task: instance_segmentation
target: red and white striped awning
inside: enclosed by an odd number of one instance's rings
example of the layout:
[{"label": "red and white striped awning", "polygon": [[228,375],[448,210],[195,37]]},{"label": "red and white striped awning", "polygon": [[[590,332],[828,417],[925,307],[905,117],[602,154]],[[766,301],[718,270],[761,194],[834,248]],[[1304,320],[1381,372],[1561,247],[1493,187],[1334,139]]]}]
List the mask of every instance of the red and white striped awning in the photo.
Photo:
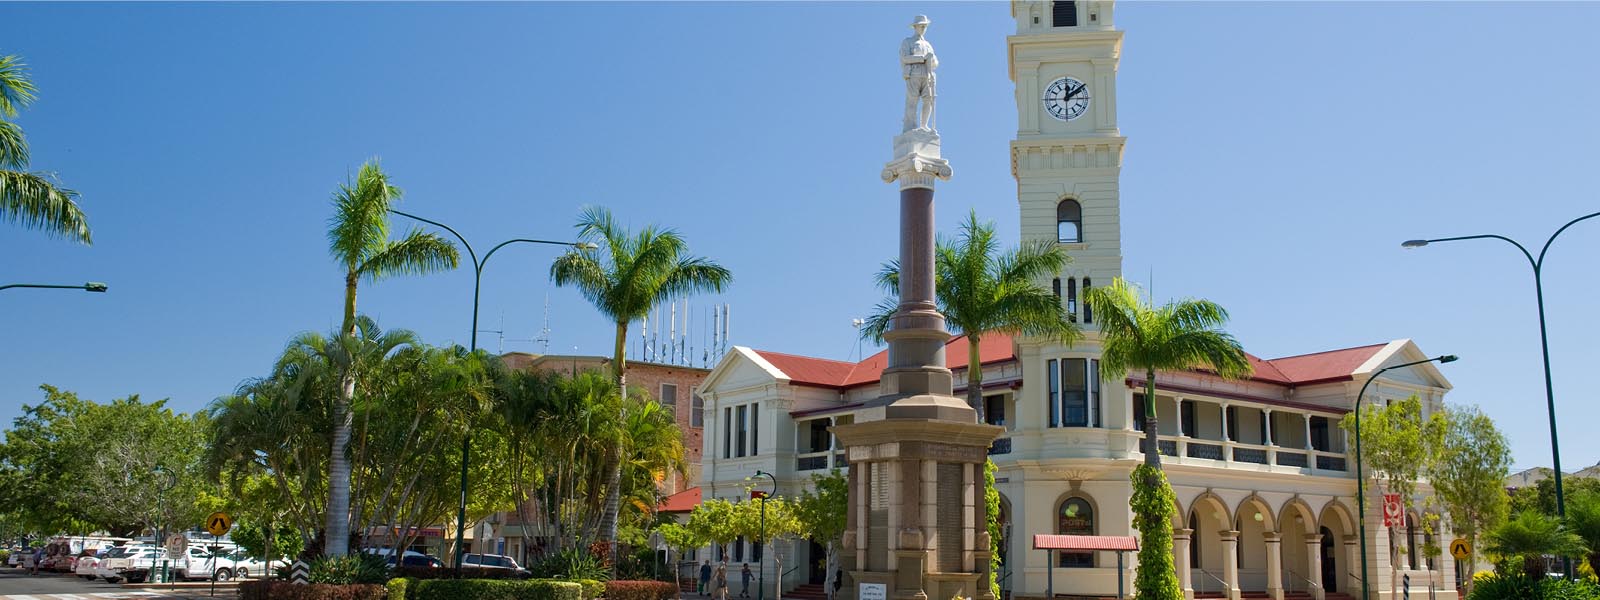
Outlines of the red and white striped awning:
[{"label": "red and white striped awning", "polygon": [[1042,550],[1103,551],[1138,551],[1138,538],[1131,536],[1099,536],[1035,534],[1034,539],[1034,548]]}]

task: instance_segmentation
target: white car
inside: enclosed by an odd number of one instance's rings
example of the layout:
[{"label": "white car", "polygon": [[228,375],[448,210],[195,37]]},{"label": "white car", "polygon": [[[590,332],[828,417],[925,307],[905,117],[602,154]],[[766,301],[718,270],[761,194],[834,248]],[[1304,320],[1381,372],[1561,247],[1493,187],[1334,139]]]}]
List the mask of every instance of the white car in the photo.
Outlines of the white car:
[{"label": "white car", "polygon": [[[113,550],[105,559],[98,561],[94,574],[112,583],[117,583],[126,578],[132,583],[138,583],[147,578],[151,568],[159,566],[161,561],[167,559],[165,550],[151,545],[129,545]],[[136,573],[125,577],[124,573],[131,570]]]},{"label": "white car", "polygon": [[213,576],[220,581],[224,581],[234,578],[269,577],[271,573],[269,564],[249,555],[240,549],[232,552],[219,554],[217,561],[218,567]]},{"label": "white car", "polygon": [[502,555],[469,553],[463,556],[462,566],[466,568],[479,568],[511,571],[516,573],[518,577],[526,578],[531,577],[531,573],[519,565],[513,557]]},{"label": "white car", "polygon": [[100,562],[117,547],[108,547],[99,549],[95,553],[78,558],[73,573],[88,580],[92,580],[96,578],[95,570]]}]

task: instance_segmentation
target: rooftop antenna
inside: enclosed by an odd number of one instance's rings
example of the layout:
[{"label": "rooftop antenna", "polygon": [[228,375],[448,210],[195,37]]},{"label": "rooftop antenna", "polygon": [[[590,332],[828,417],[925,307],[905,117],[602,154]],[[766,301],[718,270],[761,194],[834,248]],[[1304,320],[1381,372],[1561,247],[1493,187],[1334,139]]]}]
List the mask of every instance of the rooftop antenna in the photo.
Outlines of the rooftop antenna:
[{"label": "rooftop antenna", "polygon": [[540,344],[540,354],[547,354],[550,340],[550,335],[551,331],[549,325],[550,302],[548,292],[545,298],[543,318],[543,324],[539,336],[532,340],[536,343]]},{"label": "rooftop antenna", "polygon": [[500,328],[495,330],[482,329],[476,330],[481,333],[495,333],[497,336],[497,354],[504,354],[504,321],[503,310],[500,317]]},{"label": "rooftop antenna", "polygon": [[860,329],[865,325],[866,321],[862,318],[857,317],[852,319],[852,326],[856,331],[856,360],[858,361],[862,359],[862,341],[860,333]]}]

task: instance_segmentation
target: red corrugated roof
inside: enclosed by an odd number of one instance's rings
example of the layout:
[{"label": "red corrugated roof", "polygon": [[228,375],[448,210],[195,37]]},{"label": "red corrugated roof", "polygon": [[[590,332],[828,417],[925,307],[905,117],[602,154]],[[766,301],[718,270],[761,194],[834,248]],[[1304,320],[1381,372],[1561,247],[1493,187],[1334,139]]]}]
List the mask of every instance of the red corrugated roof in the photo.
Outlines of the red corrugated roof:
[{"label": "red corrugated roof", "polygon": [[1371,345],[1272,359],[1269,362],[1290,381],[1298,383],[1332,379],[1350,376],[1359,367],[1374,356],[1388,344],[1380,343]]},{"label": "red corrugated roof", "polygon": [[702,497],[701,488],[697,486],[669,496],[662,501],[658,508],[658,512],[674,513],[679,512],[689,512],[701,503]]},{"label": "red corrugated roof", "polygon": [[[887,350],[881,351],[857,363],[807,357],[762,350],[754,350],[758,355],[789,376],[793,383],[842,389],[877,383],[887,363]],[[1002,334],[989,334],[980,338],[979,350],[980,364],[985,364],[1014,359],[1013,342],[1010,336]],[[966,368],[968,355],[966,335],[953,337],[946,345],[946,367],[953,370]]]},{"label": "red corrugated roof", "polygon": [[1133,536],[1103,536],[1036,534],[1034,538],[1034,548],[1042,550],[1119,551],[1138,551],[1138,539]]}]

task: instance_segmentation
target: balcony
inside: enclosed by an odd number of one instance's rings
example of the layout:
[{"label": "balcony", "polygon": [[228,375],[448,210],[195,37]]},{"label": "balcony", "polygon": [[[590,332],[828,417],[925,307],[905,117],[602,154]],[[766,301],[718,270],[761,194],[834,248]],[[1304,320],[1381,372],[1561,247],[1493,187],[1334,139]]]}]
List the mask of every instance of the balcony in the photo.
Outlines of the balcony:
[{"label": "balcony", "polygon": [[1347,471],[1347,463],[1345,457],[1332,454],[1319,454],[1316,458],[1317,468],[1322,470],[1343,471]]},{"label": "balcony", "polygon": [[1276,456],[1278,465],[1303,468],[1308,466],[1307,457],[1305,453],[1295,452],[1279,451]]},{"label": "balcony", "polygon": [[[1184,436],[1172,436],[1162,435],[1158,440],[1162,456],[1178,457],[1180,463],[1226,467],[1231,463],[1260,465],[1279,470],[1294,469],[1309,474],[1332,476],[1341,476],[1348,471],[1346,458],[1343,453],[1226,441]],[[1146,439],[1139,437],[1139,448],[1141,452],[1147,447]]]}]

